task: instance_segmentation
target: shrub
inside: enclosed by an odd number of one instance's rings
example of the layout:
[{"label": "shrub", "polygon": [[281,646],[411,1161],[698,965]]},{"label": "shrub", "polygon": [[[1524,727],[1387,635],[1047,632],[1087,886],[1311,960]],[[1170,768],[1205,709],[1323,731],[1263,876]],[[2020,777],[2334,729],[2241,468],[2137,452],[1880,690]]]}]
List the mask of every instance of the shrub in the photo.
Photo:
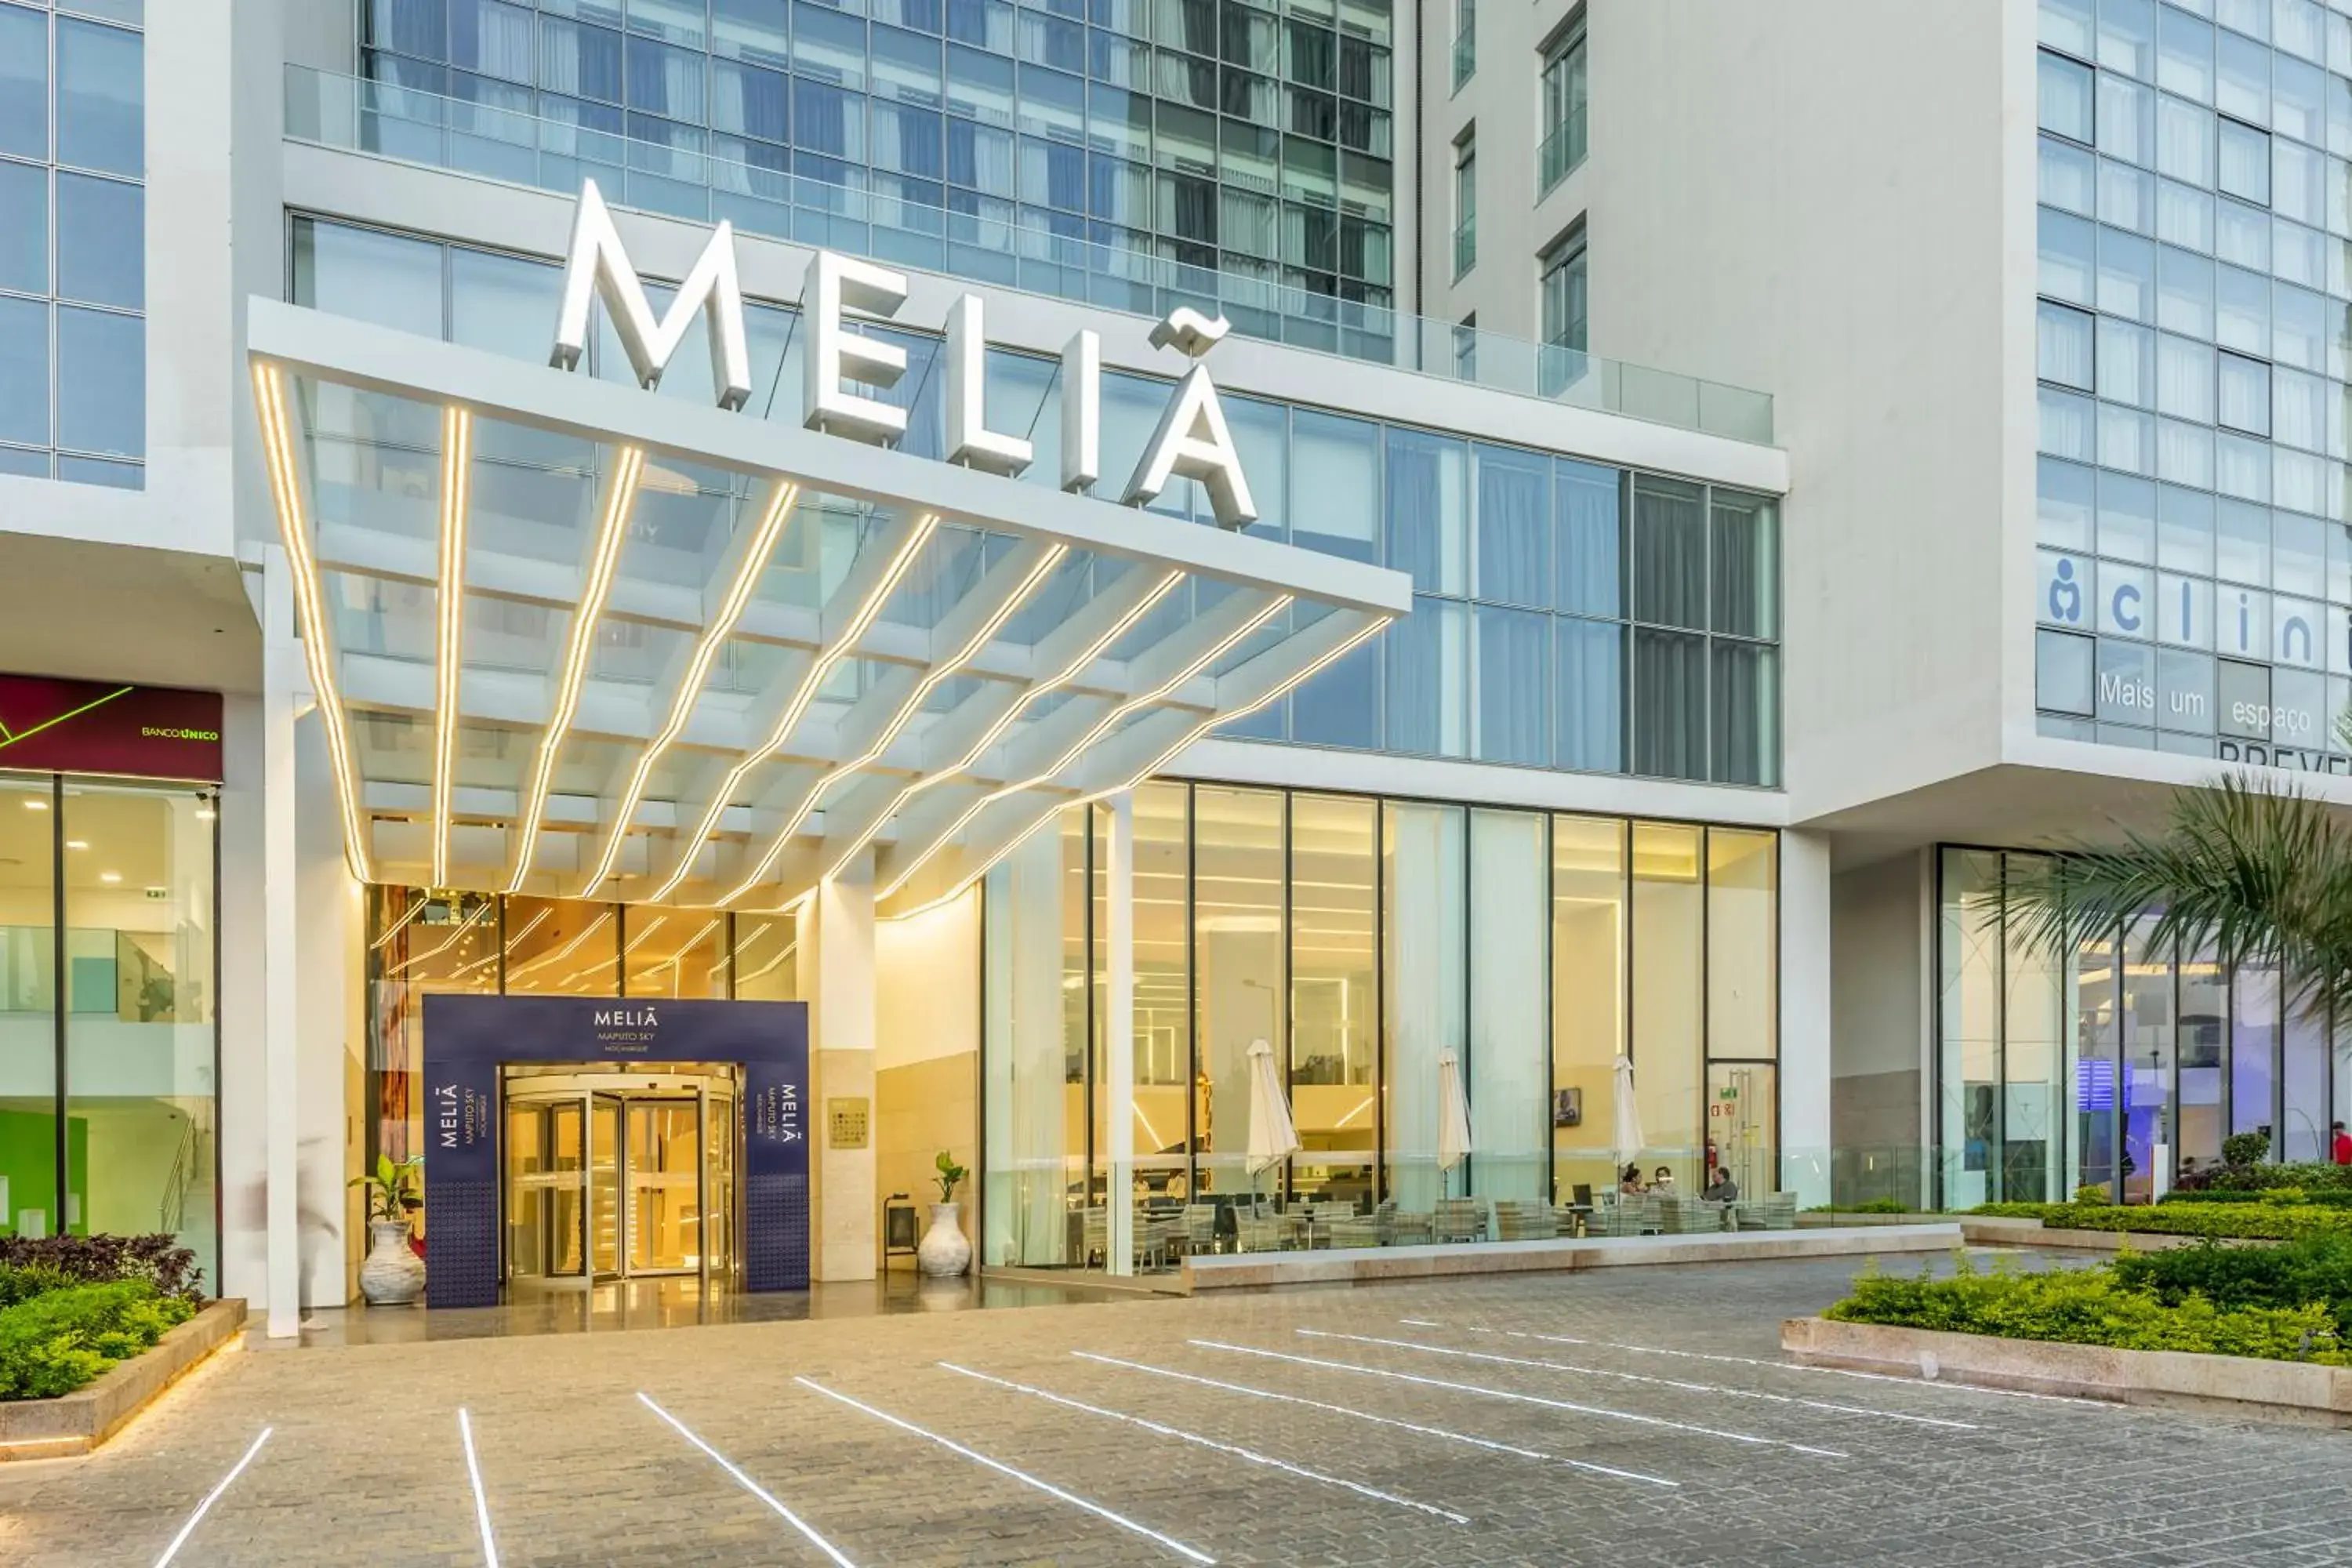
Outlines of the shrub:
[{"label": "shrub", "polygon": [[173,1236],[161,1233],[137,1237],[62,1235],[37,1238],[0,1237],[0,1269],[44,1268],[85,1282],[142,1280],[152,1285],[160,1294],[201,1303],[201,1274],[193,1251],[180,1245]]},{"label": "shrub", "polygon": [[115,1363],[152,1346],[168,1330],[194,1315],[194,1306],[183,1297],[163,1295],[149,1279],[120,1279],[102,1283],[72,1284],[45,1291],[0,1310],[0,1401],[57,1397],[84,1385]]},{"label": "shrub", "polygon": [[2304,1205],[2331,1207],[2352,1207],[2352,1189],[2326,1189],[2309,1191],[2295,1187],[2283,1187],[2251,1191],[2207,1190],[2174,1191],[2159,1201],[2165,1204],[2259,1203],[2292,1205]]},{"label": "shrub", "polygon": [[1853,1281],[1853,1293],[1823,1314],[1839,1321],[2138,1350],[2176,1351],[2352,1365],[2327,1310],[2318,1305],[2219,1307],[2202,1295],[2189,1294],[2169,1305],[2152,1292],[2128,1287],[2107,1267],[2020,1274],[2003,1266],[1990,1274],[1976,1274],[1959,1254],[1958,1273],[1948,1279],[1892,1279],[1869,1268]]},{"label": "shrub", "polygon": [[1911,1206],[1900,1199],[1889,1196],[1874,1199],[1852,1205],[1846,1212],[1864,1214],[1905,1215],[1912,1212]]},{"label": "shrub", "polygon": [[48,1291],[84,1283],[75,1277],[49,1265],[29,1265],[16,1268],[0,1266],[0,1309],[10,1307]]},{"label": "shrub", "polygon": [[2075,1205],[2103,1205],[2111,1202],[2108,1187],[2095,1184],[2086,1184],[2077,1187],[2072,1200]]},{"label": "shrub", "polygon": [[2352,1207],[2240,1201],[2125,1206],[2009,1203],[1980,1205],[1970,1213],[1983,1216],[2039,1219],[2051,1227],[2286,1241],[2307,1236],[2352,1234]]},{"label": "shrub", "polygon": [[2341,1340],[2352,1345],[2352,1236],[2317,1236],[2275,1247],[2224,1247],[2211,1244],[2119,1256],[2112,1268],[2119,1284],[2151,1294],[2165,1305],[2179,1305],[2195,1295],[2222,1309],[2315,1305],[2326,1308]]},{"label": "shrub", "polygon": [[2236,1167],[2256,1166],[2267,1161],[2272,1152],[2272,1138],[2267,1131],[2242,1132],[2225,1137],[2222,1142],[2222,1158],[2225,1165]]},{"label": "shrub", "polygon": [[2352,1190],[2352,1166],[2340,1166],[2323,1162],[2285,1163],[2234,1162],[2196,1173],[2182,1184],[2200,1190],[2261,1191],[2292,1187],[2307,1191]]}]

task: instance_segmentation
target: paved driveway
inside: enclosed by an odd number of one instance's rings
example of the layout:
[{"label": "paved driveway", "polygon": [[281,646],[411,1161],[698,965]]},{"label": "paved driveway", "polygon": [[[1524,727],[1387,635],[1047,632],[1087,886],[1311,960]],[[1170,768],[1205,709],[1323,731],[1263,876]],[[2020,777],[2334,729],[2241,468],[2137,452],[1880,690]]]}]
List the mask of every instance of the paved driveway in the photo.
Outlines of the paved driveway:
[{"label": "paved driveway", "polygon": [[1833,1300],[1854,1265],[1839,1260],[1599,1270],[1568,1277],[583,1335],[229,1354],[92,1459],[0,1474],[0,1562],[152,1565],[242,1457],[250,1456],[171,1558],[180,1564],[485,1563],[483,1517],[504,1564],[1402,1564],[2314,1563],[2352,1561],[2352,1436],[1796,1369],[1778,1363],[1776,1321]]}]

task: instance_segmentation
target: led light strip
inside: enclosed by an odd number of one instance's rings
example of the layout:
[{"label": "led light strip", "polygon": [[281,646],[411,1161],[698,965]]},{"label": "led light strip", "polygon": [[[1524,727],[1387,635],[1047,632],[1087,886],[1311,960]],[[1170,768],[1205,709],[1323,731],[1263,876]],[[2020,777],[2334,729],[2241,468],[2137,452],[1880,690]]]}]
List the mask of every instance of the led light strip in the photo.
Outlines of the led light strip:
[{"label": "led light strip", "polygon": [[379,951],[389,944],[410,923],[420,914],[430,901],[429,894],[420,893],[398,920],[394,922],[371,944],[373,949]]},{"label": "led light strip", "polygon": [[567,959],[591,936],[614,917],[608,909],[599,913],[590,924],[562,947],[531,961],[519,968],[509,972],[507,977],[509,984],[516,978]]},{"label": "led light strip", "polygon": [[[1247,706],[1213,714],[1191,728],[1176,742],[1125,782],[1050,809],[1034,824],[960,879],[951,889],[914,909],[885,919],[911,919],[950,903],[1051,819],[1055,810],[1103,799],[1137,786],[1213,728],[1248,717],[1295,689],[1392,624],[1385,619],[1363,628]],[[876,897],[878,901],[904,886],[920,868],[920,861]],[[952,836],[952,829],[923,857],[926,861]]]},{"label": "led light strip", "polygon": [[541,908],[520,930],[510,934],[501,947],[491,953],[459,967],[451,973],[452,980],[499,961],[510,954],[516,947],[541,924],[552,915],[552,905]]},{"label": "led light strip", "polygon": [[[709,921],[691,937],[670,957],[656,962],[648,967],[640,978],[649,977],[667,968],[675,968],[724,921],[725,916],[721,914],[713,916]],[[715,974],[723,971],[724,960],[712,966],[711,973]]]},{"label": "led light strip", "polygon": [[645,459],[643,450],[634,447],[619,447],[595,550],[572,624],[565,660],[559,678],[556,700],[548,721],[521,813],[514,868],[506,892],[520,892],[531,867],[555,763],[575,712],[593,647],[595,630],[608,595]]},{"label": "led light strip", "polygon": [[466,408],[451,405],[444,409],[440,549],[437,609],[436,696],[433,796],[432,880],[436,887],[446,887],[461,673],[465,564],[470,466],[471,419]]},{"label": "led light strip", "polygon": [[250,1464],[272,1435],[275,1427],[265,1427],[233,1467],[200,1501],[156,1561],[153,1568],[167,1568],[211,1509]]},{"label": "led light strip", "polygon": [[398,976],[417,964],[436,957],[457,944],[496,904],[486,899],[446,939],[426,952],[415,954],[386,973],[384,978],[388,980]]},{"label": "led light strip", "polygon": [[275,366],[257,362],[252,371],[266,460],[277,502],[281,536],[288,553],[306,658],[321,716],[337,786],[347,855],[354,879],[363,883],[374,881],[373,860],[362,815],[344,705],[332,674],[329,633],[317,565],[303,515],[282,377]]},{"label": "led light strip", "polygon": [[702,845],[709,839],[734,794],[752,770],[785,743],[833,669],[856,648],[937,526],[938,513],[922,514],[842,632],[821,648],[777,722],[761,744],[751,749],[730,769],[692,833],[684,841],[677,864],[667,879],[644,900],[656,903],[667,899],[689,874]]},{"label": "led light strip", "polygon": [[[885,899],[900,889],[992,803],[1049,782],[1126,717],[1144,708],[1157,704],[1292,604],[1292,595],[1279,595],[1247,619],[1242,626],[1218,641],[1160,685],[1111,709],[1075,742],[1064,750],[1050,765],[1030,778],[1003,785],[979,797],[877,897]],[[1213,715],[1210,723],[1223,722],[1237,715]]]},{"label": "led light strip", "polygon": [[[1055,542],[1013,592],[955,653],[928,672],[862,755],[828,771],[804,793],[803,800],[761,860],[740,884],[719,901],[723,905],[731,904],[766,879],[827,789],[880,758],[936,689],[958,674],[984,649],[1067,553],[1067,546]],[[858,848],[873,835],[871,830],[860,839]]]},{"label": "led light strip", "polygon": [[801,488],[791,480],[777,482],[719,611],[705,628],[688,663],[663,729],[646,747],[614,816],[609,842],[579,897],[588,899],[611,877],[654,766],[684,730],[701,694],[711,666],[736,628],[772,558],[773,550],[796,505]]}]

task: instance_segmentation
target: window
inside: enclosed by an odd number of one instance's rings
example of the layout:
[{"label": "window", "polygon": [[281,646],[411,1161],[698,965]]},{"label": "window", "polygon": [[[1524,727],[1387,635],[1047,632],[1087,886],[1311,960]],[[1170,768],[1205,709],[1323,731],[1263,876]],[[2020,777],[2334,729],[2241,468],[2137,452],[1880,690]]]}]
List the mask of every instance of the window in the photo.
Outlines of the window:
[{"label": "window", "polygon": [[2038,108],[2041,129],[2087,145],[2094,141],[2093,71],[2083,65],[2045,50],[2039,55]]},{"label": "window", "polygon": [[1549,192],[1583,161],[1587,152],[1588,88],[1586,36],[1580,13],[1576,22],[1543,51],[1539,82],[1543,135],[1539,152],[1539,195]]},{"label": "window", "polygon": [[1456,0],[1455,24],[1452,57],[1452,86],[1456,92],[1475,73],[1476,0]]},{"label": "window", "polygon": [[1475,217],[1476,214],[1475,154],[1475,133],[1466,132],[1456,146],[1454,177],[1454,197],[1456,220],[1454,239],[1454,275],[1457,280],[1475,266],[1476,256]]},{"label": "window", "polygon": [[130,29],[0,2],[0,472],[137,489],[144,487],[145,416],[143,37]]},{"label": "window", "polygon": [[1589,322],[1588,252],[1584,232],[1580,224],[1576,231],[1544,255],[1539,263],[1539,312],[1541,386],[1546,395],[1556,395],[1585,375]]}]

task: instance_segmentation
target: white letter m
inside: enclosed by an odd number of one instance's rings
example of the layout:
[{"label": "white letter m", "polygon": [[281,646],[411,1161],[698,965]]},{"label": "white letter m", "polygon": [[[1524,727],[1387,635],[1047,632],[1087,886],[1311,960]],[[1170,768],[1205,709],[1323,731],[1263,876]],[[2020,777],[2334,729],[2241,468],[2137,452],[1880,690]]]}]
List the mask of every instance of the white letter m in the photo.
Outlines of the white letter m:
[{"label": "white letter m", "polygon": [[600,298],[642,386],[654,389],[696,315],[708,307],[713,381],[719,407],[740,409],[751,393],[744,315],[730,223],[720,222],[681,286],[667,315],[657,324],[641,280],[630,262],[594,180],[584,181],[571,237],[556,338],[550,363],[561,370],[575,368],[585,348],[592,294]]}]

